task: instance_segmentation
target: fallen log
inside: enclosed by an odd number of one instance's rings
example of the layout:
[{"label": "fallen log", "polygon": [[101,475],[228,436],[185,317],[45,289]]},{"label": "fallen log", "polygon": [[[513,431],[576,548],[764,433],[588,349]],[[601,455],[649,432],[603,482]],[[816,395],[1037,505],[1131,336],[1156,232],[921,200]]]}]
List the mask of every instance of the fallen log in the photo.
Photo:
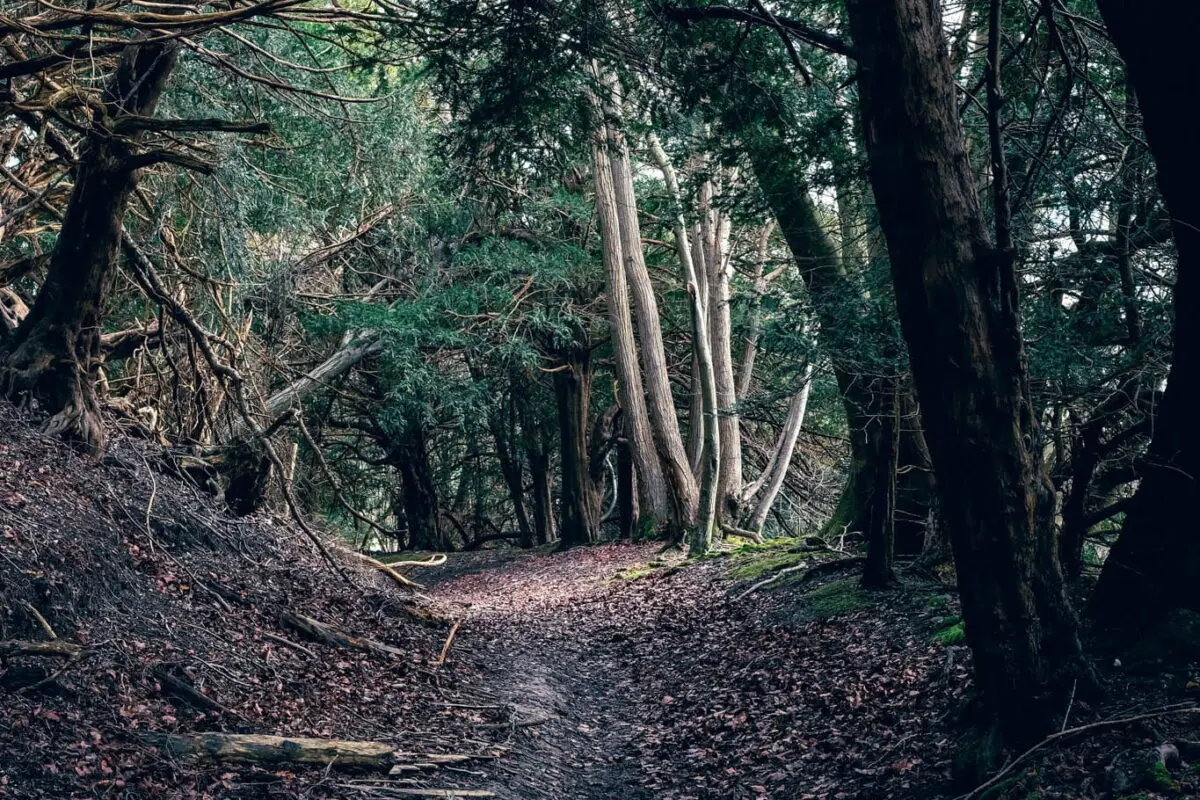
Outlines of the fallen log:
[{"label": "fallen log", "polygon": [[356,741],[247,734],[199,733],[186,735],[156,734],[143,734],[142,740],[159,747],[170,757],[192,761],[214,761],[259,764],[295,763],[390,770],[397,760],[392,746],[384,743],[367,741]]},{"label": "fallen log", "polygon": [[85,652],[84,647],[59,640],[43,642],[34,642],[15,640],[0,641],[0,658],[10,658],[16,656],[54,657],[67,659],[73,661],[82,657]]},{"label": "fallen log", "polygon": [[397,648],[365,638],[355,637],[340,628],[303,615],[284,611],[281,615],[281,622],[316,641],[337,647],[361,650],[374,653],[407,657],[408,653]]}]

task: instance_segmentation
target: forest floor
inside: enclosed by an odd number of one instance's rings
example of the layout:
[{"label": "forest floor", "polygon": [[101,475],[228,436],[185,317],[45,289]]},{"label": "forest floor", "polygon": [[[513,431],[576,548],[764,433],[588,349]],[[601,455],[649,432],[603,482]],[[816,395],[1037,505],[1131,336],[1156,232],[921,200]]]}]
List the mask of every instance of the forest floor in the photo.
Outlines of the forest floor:
[{"label": "forest floor", "polygon": [[[116,436],[103,462],[86,459],[41,435],[8,406],[0,408],[0,649],[55,641],[84,648],[69,662],[17,654],[0,661],[0,798],[367,798],[491,796],[507,800],[858,800],[957,797],[948,780],[968,704],[970,663],[951,585],[914,569],[903,571],[904,589],[876,594],[857,588],[856,562],[810,572],[811,565],[846,554],[805,552],[804,541],[778,540],[689,561],[656,545],[598,545],[559,553],[500,550],[452,554],[444,565],[408,573],[427,586],[422,600],[345,554],[328,564],[293,526],[267,516],[233,520],[212,499],[154,466],[161,453],[145,442]],[[1040,751],[981,796],[983,800],[1199,797],[1200,727],[1190,719],[1159,717],[1095,732]],[[197,762],[165,752],[157,735],[252,734],[378,741],[403,754],[401,774],[296,765]],[[1064,727],[1133,715],[1173,703],[1196,705],[1197,675],[1187,672],[1141,677],[1108,668],[1109,700],[1092,708],[1079,697],[1064,712]],[[300,613],[353,635],[344,644],[318,641],[288,620]],[[1149,757],[1166,743],[1178,753],[1160,770]],[[436,765],[426,754],[459,756],[464,760]],[[756,582],[779,579],[747,595]]]}]

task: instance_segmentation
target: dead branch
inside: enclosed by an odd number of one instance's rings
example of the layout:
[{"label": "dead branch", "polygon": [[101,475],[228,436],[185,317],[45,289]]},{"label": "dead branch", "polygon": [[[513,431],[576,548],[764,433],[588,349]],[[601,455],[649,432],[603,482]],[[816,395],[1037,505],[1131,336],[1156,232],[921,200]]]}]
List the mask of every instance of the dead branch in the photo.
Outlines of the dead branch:
[{"label": "dead branch", "polygon": [[1200,707],[1188,707],[1186,708],[1164,709],[1116,719],[1104,720],[1079,726],[1054,733],[1031,747],[1011,761],[993,777],[973,790],[954,799],[957,800],[969,800],[978,796],[1002,780],[1020,765],[1024,763],[1035,753],[1049,745],[1069,737],[1113,728],[1139,721],[1177,714],[1200,714]]},{"label": "dead branch", "polygon": [[316,641],[336,647],[359,650],[379,654],[406,657],[410,654],[397,648],[368,639],[353,636],[342,629],[330,624],[323,623],[310,617],[285,611],[281,616],[281,622]]},{"label": "dead branch", "polygon": [[794,566],[783,569],[777,572],[770,577],[756,583],[733,599],[733,602],[738,602],[759,589],[777,582],[787,575],[808,569],[806,573],[798,581],[804,583],[820,574],[840,569],[858,564],[865,563],[865,557],[855,556],[857,557],[840,558],[818,564],[809,568],[807,562],[802,562]]},{"label": "dead branch", "polygon": [[8,658],[20,656],[63,658],[73,662],[79,659],[87,652],[83,647],[57,639],[49,642],[32,642],[16,640],[0,641],[0,658]]},{"label": "dead branch", "polygon": [[439,666],[445,663],[450,647],[461,624],[461,620],[456,620],[453,625],[437,660],[436,659],[435,665]]},{"label": "dead branch", "polygon": [[160,748],[169,756],[190,761],[215,761],[260,764],[299,763],[322,765],[362,767],[384,770],[393,768],[397,760],[392,746],[386,743],[246,734],[202,733],[186,735],[142,734],[141,739]]}]

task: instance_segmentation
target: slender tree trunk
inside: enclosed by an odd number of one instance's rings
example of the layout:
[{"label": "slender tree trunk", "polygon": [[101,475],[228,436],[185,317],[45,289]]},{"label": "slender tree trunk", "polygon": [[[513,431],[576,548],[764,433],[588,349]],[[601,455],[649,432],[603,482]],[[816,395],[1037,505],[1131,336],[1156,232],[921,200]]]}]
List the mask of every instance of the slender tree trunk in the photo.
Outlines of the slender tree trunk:
[{"label": "slender tree trunk", "polygon": [[979,204],[956,106],[955,87],[937,0],[849,0],[847,8],[859,63],[859,90],[871,178],[888,247],[898,309],[936,473],[940,510],[949,528],[969,644],[973,651],[977,682],[1007,741],[1018,746],[1037,740],[1061,720],[1066,695],[1076,679],[1090,677],[1080,646],[1075,618],[1067,599],[1052,524],[1052,489],[1039,459],[1038,433],[1029,398],[1011,254],[991,245]]},{"label": "slender tree trunk", "polygon": [[762,298],[767,288],[768,279],[765,273],[769,242],[775,227],[773,218],[760,229],[753,279],[753,284],[742,356],[739,364],[736,385],[736,393],[739,401],[747,396],[751,388],[760,335]]},{"label": "slender tree trunk", "polygon": [[730,283],[732,275],[732,260],[728,251],[728,244],[731,221],[715,204],[716,187],[711,179],[702,184],[700,207],[707,274],[709,286],[706,318],[716,391],[721,448],[721,467],[717,490],[717,514],[722,518],[736,519],[736,506],[743,484],[739,418],[736,411],[737,396],[732,357],[732,332]]},{"label": "slender tree trunk", "polygon": [[594,490],[589,475],[589,458],[587,436],[588,427],[587,420],[590,403],[591,375],[590,354],[586,348],[579,348],[564,354],[563,367],[554,372],[554,386],[558,409],[561,452],[561,517],[560,532],[561,544],[564,548],[593,542],[596,538],[599,516]]},{"label": "slender tree trunk", "polygon": [[493,414],[489,421],[496,447],[502,475],[512,503],[519,536],[520,547],[529,548],[534,545],[534,533],[525,505],[522,461],[514,451],[509,423]]},{"label": "slender tree trunk", "polygon": [[879,494],[868,499],[865,505],[871,511],[865,529],[867,548],[867,557],[861,582],[865,588],[884,589],[899,586],[899,581],[894,571],[896,494],[899,434],[899,407],[894,398],[884,403],[883,413],[869,423],[866,432],[870,450],[884,455],[875,461],[874,467],[877,472],[869,483],[871,491]]},{"label": "slender tree trunk", "polygon": [[711,549],[714,532],[718,522],[718,504],[721,463],[721,447],[716,388],[713,366],[698,289],[694,284],[688,284],[687,289],[691,310],[693,330],[696,334],[696,356],[698,361],[704,410],[704,462],[700,490],[699,511],[696,522],[689,537],[689,551],[691,555],[702,555]]},{"label": "slender tree trunk", "polygon": [[1196,154],[1194,136],[1200,114],[1200,90],[1194,78],[1195,35],[1200,29],[1200,6],[1178,0],[1099,0],[1098,4],[1110,34],[1127,66],[1129,82],[1135,89],[1150,150],[1156,162],[1158,184],[1169,211],[1178,258],[1174,297],[1173,359],[1167,386],[1157,415],[1141,481],[1120,537],[1104,565],[1091,608],[1098,624],[1118,641],[1129,640],[1165,610],[1176,606],[1200,610],[1200,537],[1196,532],[1195,513],[1200,504],[1200,427],[1193,406],[1194,387],[1200,379],[1200,244],[1200,159]]},{"label": "slender tree trunk", "polygon": [[619,539],[632,541],[635,537],[637,513],[636,478],[628,437],[622,435],[616,443],[617,455],[617,502]]},{"label": "slender tree trunk", "polygon": [[542,446],[529,451],[527,456],[532,483],[532,503],[534,538],[536,544],[543,545],[553,541],[555,537],[552,501],[552,479],[549,467],[549,455]]},{"label": "slender tree trunk", "polygon": [[592,152],[597,207],[604,262],[607,270],[607,302],[617,379],[617,393],[624,415],[639,479],[643,515],[653,519],[650,527],[655,528],[670,519],[671,504],[655,444],[645,399],[634,336],[616,197],[614,192],[607,138],[602,129],[594,138]]},{"label": "slender tree trunk", "polygon": [[761,488],[763,494],[759,496],[749,523],[749,529],[760,533],[785,481],[805,417],[811,388],[812,370],[811,364],[805,371],[801,389],[794,394],[789,404],[789,411],[776,448],[762,475],[745,495],[746,502],[752,499]]},{"label": "slender tree trunk", "polygon": [[[73,189],[49,265],[47,277],[29,313],[0,357],[0,389],[11,395],[33,396],[50,415],[47,432],[77,440],[94,454],[103,451],[104,435],[95,385],[100,357],[103,307],[111,285],[128,200],[137,182],[139,160],[133,148],[137,135],[116,136],[98,128],[89,133],[80,154]],[[179,44],[173,39],[148,43],[133,43],[122,51],[114,78],[103,95],[104,117],[110,122],[124,115],[151,116],[175,64]]]}]

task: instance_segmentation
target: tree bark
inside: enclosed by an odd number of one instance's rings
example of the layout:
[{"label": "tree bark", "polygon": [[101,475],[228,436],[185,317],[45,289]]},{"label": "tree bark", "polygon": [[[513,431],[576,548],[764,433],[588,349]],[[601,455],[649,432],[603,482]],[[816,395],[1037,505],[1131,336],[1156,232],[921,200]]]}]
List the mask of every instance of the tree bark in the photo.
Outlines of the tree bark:
[{"label": "tree bark", "polygon": [[671,390],[655,289],[651,281],[642,250],[640,226],[628,150],[620,133],[610,126],[609,135],[613,150],[611,162],[624,267],[634,307],[640,343],[650,422],[665,478],[670,489],[672,505],[671,522],[682,531],[693,525],[699,500],[697,483],[691,469],[680,431]]},{"label": "tree bark", "polygon": [[744,495],[745,501],[750,501],[761,488],[763,493],[758,499],[749,522],[749,530],[760,533],[785,481],[806,414],[812,379],[812,365],[805,369],[801,389],[794,394],[789,404],[789,412],[775,450],[762,475]]},{"label": "tree bark", "polygon": [[1018,746],[1036,740],[1060,720],[1066,693],[1077,678],[1090,679],[1064,586],[1052,524],[1052,488],[1040,462],[1037,425],[1031,409],[1011,256],[990,244],[965,147],[937,0],[848,0],[847,9],[859,59],[860,100],[872,182],[890,257],[896,300],[935,470],[941,512],[949,528],[969,644],[974,654],[977,684],[1007,741]]},{"label": "tree bark", "polygon": [[1099,0],[1098,4],[1110,34],[1126,64],[1129,81],[1135,90],[1149,147],[1157,166],[1157,180],[1169,213],[1178,258],[1174,297],[1173,359],[1166,390],[1159,407],[1141,481],[1120,536],[1106,561],[1093,599],[1092,612],[1099,626],[1118,642],[1131,639],[1150,621],[1174,606],[1200,610],[1200,542],[1194,519],[1200,498],[1200,426],[1196,419],[1191,395],[1200,376],[1200,230],[1200,161],[1195,153],[1194,136],[1200,114],[1193,66],[1196,31],[1200,30],[1200,6],[1178,0]]},{"label": "tree bark", "polygon": [[711,548],[714,531],[718,523],[718,506],[720,490],[721,454],[722,446],[718,415],[718,404],[714,368],[698,289],[695,284],[689,283],[687,289],[691,310],[692,326],[696,341],[695,354],[698,363],[704,412],[704,455],[697,520],[689,536],[689,553],[694,556],[706,554]]},{"label": "tree bark", "polygon": [[106,127],[124,115],[151,117],[175,64],[179,44],[173,38],[147,43],[132,43],[123,49],[115,74],[102,97],[106,125],[90,131],[80,153],[72,192],[44,281],[32,309],[13,336],[0,360],[0,385],[7,394],[33,397],[50,416],[46,431],[81,442],[91,453],[102,452],[105,440],[95,383],[100,357],[101,321],[106,298],[111,287],[127,202],[137,183],[136,131],[121,138],[110,134]]},{"label": "tree bark", "polygon": [[409,421],[400,437],[387,445],[388,460],[400,475],[402,502],[409,539],[409,548],[421,550],[443,550],[448,546],[442,533],[436,488],[433,481],[425,432],[420,424]]},{"label": "tree bark", "polygon": [[604,262],[607,272],[607,302],[617,380],[617,393],[625,418],[639,480],[643,514],[652,520],[650,527],[656,528],[670,519],[671,507],[666,484],[656,448],[643,388],[634,335],[619,219],[605,128],[601,126],[600,132],[593,137],[592,152],[597,207]]},{"label": "tree bark", "polygon": [[589,473],[589,460],[587,436],[587,420],[590,403],[591,376],[590,353],[586,348],[577,348],[563,354],[563,364],[553,374],[558,411],[561,449],[561,515],[560,534],[561,546],[565,548],[593,542],[596,538],[599,519],[599,510]]}]

